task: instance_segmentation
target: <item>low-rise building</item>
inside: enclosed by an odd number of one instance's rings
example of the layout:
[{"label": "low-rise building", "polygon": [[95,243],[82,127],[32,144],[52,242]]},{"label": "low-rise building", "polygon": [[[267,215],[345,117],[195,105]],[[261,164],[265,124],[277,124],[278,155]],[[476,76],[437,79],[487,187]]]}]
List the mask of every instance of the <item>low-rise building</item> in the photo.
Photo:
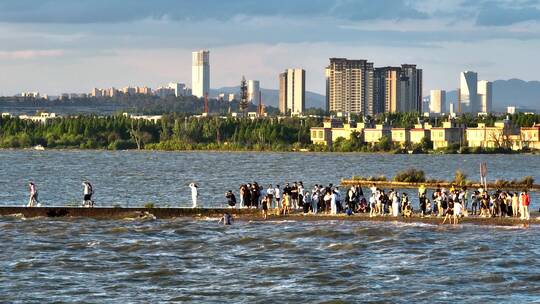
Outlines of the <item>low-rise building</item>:
[{"label": "low-rise building", "polygon": [[386,126],[381,124],[377,124],[374,128],[368,128],[364,129],[364,142],[372,145],[376,144],[380,142],[381,138],[386,137],[390,139],[391,139],[392,134],[391,129]]},{"label": "low-rise building", "polygon": [[393,143],[402,147],[403,147],[409,143],[410,143],[410,129],[404,128],[392,128],[391,131],[391,139]]},{"label": "low-rise building", "polygon": [[431,139],[431,130],[432,126],[430,124],[426,123],[424,124],[416,124],[413,129],[410,130],[410,142],[413,144],[420,144],[425,137],[429,142]]},{"label": "low-rise building", "polygon": [[476,128],[466,128],[466,138],[467,146],[471,148],[511,148],[512,144],[510,141],[509,136],[512,134],[509,121],[506,120],[502,122],[496,122],[493,127],[489,127],[484,123],[479,123]]},{"label": "low-rise building", "polygon": [[463,130],[461,127],[457,127],[454,122],[443,122],[443,127],[431,128],[431,140],[433,144],[433,148],[434,150],[447,148],[457,144],[461,144],[463,136]]},{"label": "low-rise building", "polygon": [[534,126],[530,127],[525,127],[521,128],[520,132],[521,146],[522,148],[533,149],[540,149],[540,124],[535,124]]},{"label": "low-rise building", "polygon": [[340,121],[335,119],[326,119],[323,123],[323,127],[314,127],[310,129],[311,137],[311,142],[314,144],[320,144],[328,146],[332,146],[333,140],[332,129],[336,128],[340,128],[342,126]]},{"label": "low-rise building", "polygon": [[54,113],[43,112],[33,116],[25,115],[20,115],[18,118],[22,120],[30,120],[35,122],[39,122],[44,124],[51,120],[58,118],[58,116]]}]

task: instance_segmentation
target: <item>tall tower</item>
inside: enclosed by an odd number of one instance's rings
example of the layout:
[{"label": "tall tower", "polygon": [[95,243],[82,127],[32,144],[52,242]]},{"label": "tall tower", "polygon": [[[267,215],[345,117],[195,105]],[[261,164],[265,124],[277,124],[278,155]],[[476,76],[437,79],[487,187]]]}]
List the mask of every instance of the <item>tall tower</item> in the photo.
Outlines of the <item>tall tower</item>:
[{"label": "tall tower", "polygon": [[477,93],[477,73],[470,71],[465,71],[460,74],[460,90],[461,108],[461,112],[464,113],[468,112],[472,113],[476,113],[480,110]]},{"label": "tall tower", "polygon": [[192,52],[192,94],[200,99],[210,92],[210,75],[209,50],[199,50],[201,51]]},{"label": "tall tower", "polygon": [[287,112],[287,72],[285,72],[279,74],[279,109],[281,114],[286,114]]},{"label": "tall tower", "polygon": [[482,80],[477,83],[478,91],[479,104],[480,106],[479,111],[484,113],[488,113],[492,112],[492,82]]}]

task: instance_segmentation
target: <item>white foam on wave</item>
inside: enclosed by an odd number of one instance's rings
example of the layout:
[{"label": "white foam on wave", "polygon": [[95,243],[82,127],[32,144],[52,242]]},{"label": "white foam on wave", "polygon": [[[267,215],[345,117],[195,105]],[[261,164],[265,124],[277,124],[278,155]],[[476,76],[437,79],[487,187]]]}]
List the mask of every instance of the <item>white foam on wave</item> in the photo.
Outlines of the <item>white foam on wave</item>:
[{"label": "white foam on wave", "polygon": [[408,222],[394,221],[392,222],[388,222],[388,223],[396,226],[407,227],[433,227],[440,226],[437,224],[428,223],[420,222]]}]

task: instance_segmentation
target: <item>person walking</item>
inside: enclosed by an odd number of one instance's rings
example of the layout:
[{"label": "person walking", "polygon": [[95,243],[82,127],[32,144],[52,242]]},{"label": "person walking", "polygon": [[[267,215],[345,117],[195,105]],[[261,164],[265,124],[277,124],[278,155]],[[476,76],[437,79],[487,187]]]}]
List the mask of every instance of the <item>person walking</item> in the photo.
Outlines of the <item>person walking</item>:
[{"label": "person walking", "polygon": [[30,196],[29,200],[28,207],[35,207],[39,204],[37,187],[36,186],[34,182],[29,182],[29,186]]},{"label": "person walking", "polygon": [[82,183],[83,187],[83,207],[87,207],[89,208],[94,207],[94,203],[92,200],[93,190],[93,186],[87,181],[85,181]]},{"label": "person walking", "polygon": [[191,189],[192,204],[192,208],[197,208],[198,206],[197,202],[198,196],[198,186],[196,183],[193,183],[189,184],[189,186]]}]

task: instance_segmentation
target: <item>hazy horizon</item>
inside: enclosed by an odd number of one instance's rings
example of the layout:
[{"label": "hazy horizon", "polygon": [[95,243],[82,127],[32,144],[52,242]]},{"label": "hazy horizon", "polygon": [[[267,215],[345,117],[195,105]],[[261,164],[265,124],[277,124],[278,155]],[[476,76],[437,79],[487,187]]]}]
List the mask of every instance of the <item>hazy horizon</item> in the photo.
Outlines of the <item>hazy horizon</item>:
[{"label": "hazy horizon", "polygon": [[89,92],[93,87],[149,86],[153,88],[175,81],[191,85],[191,52],[200,49],[210,49],[211,87],[216,88],[238,85],[241,75],[261,81],[261,88],[278,89],[278,73],[288,67],[303,67],[306,71],[306,90],[324,95],[324,68],[331,56],[370,60],[377,66],[399,65],[405,63],[414,63],[424,70],[424,96],[431,89],[453,90],[458,87],[459,71],[470,70],[478,72],[478,78],[488,80],[509,79],[538,80],[537,72],[540,66],[536,53],[540,45],[540,1],[532,0],[467,1],[463,0],[436,1],[432,0],[333,1],[311,0],[259,2],[243,0],[227,1],[202,0],[198,2],[166,0],[147,1],[65,0],[8,0],[0,2],[0,70],[0,95],[12,95],[25,91],[38,91],[48,94]]}]

